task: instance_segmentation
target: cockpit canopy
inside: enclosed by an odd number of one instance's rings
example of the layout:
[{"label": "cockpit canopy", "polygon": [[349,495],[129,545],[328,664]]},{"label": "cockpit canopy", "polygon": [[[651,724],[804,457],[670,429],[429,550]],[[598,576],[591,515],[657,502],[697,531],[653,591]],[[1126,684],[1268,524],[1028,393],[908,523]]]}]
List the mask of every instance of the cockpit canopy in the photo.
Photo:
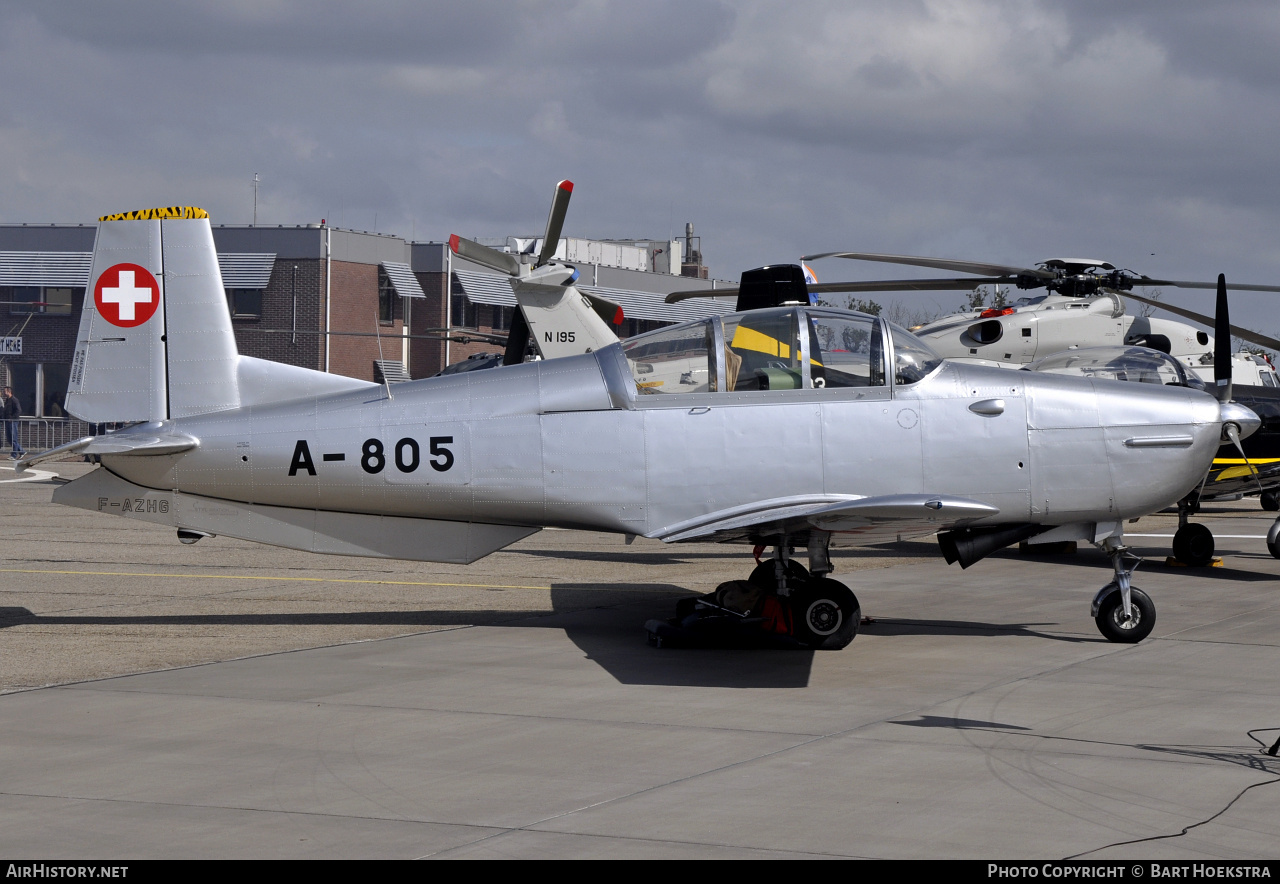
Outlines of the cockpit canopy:
[{"label": "cockpit canopy", "polygon": [[1095,347],[1065,350],[1028,364],[1023,370],[1153,384],[1185,386],[1204,389],[1203,381],[1187,372],[1182,364],[1168,354],[1147,347]]},{"label": "cockpit canopy", "polygon": [[[739,312],[673,326],[631,338],[622,344],[639,394],[730,392],[848,387],[880,387],[910,385],[922,379],[941,364],[942,359],[912,333],[876,317],[835,308],[785,307]],[[885,364],[896,366],[890,383],[886,381]]]}]

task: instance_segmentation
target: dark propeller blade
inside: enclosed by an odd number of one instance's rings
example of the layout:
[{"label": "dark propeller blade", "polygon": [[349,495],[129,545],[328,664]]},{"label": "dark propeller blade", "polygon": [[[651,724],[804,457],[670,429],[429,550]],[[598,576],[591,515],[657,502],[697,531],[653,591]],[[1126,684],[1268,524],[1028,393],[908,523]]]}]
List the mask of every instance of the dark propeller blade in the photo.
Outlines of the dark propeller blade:
[{"label": "dark propeller blade", "polygon": [[540,267],[548,263],[558,247],[561,232],[573,187],[573,182],[566,180],[561,180],[557,185],[545,231],[543,244],[535,266]]},{"label": "dark propeller blade", "polygon": [[1217,281],[1217,289],[1215,311],[1215,337],[1214,370],[1216,393],[1221,402],[1231,401],[1232,380],[1231,326],[1229,320],[1227,290],[1224,274],[1219,274]]},{"label": "dark propeller blade", "polygon": [[915,256],[874,253],[850,252],[829,252],[802,257],[802,261],[832,257],[924,267],[993,276],[1010,276],[1016,278],[1020,276],[1029,276],[1047,279],[1052,279],[1056,275],[1052,272],[1037,268],[1025,268],[989,263]]},{"label": "dark propeller blade", "polygon": [[[1214,318],[1203,314],[1173,305],[1155,299],[1147,298],[1127,291],[1119,293],[1122,297],[1144,303],[1197,322],[1209,327],[1217,327]],[[1271,349],[1280,350],[1280,339],[1272,337],[1243,328],[1231,325],[1228,332],[1233,335],[1243,340]],[[1228,291],[1233,288],[1228,285]]]}]

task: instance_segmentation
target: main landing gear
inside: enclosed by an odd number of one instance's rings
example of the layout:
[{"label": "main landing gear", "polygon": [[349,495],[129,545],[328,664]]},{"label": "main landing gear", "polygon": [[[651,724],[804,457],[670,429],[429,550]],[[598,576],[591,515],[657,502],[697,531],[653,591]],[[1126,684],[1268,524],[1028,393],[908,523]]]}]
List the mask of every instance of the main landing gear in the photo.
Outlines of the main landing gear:
[{"label": "main landing gear", "polygon": [[1199,567],[1212,564],[1215,550],[1215,543],[1212,533],[1208,527],[1202,524],[1189,522],[1189,517],[1199,511],[1199,500],[1192,495],[1178,502],[1179,526],[1173,538],[1173,554],[1176,559],[1186,565]]},{"label": "main landing gear", "polygon": [[792,559],[787,537],[775,544],[772,558],[760,562],[747,579],[723,583],[715,592],[695,599],[683,599],[677,604],[676,617],[665,621],[651,620],[646,623],[650,643],[656,646],[768,647],[834,651],[846,647],[856,635],[862,617],[856,596],[843,584],[826,576],[832,572],[828,551],[829,534],[813,532],[809,538],[809,569]]},{"label": "main landing gear", "polygon": [[1120,537],[1109,536],[1098,544],[1109,556],[1115,576],[1114,580],[1102,588],[1093,599],[1091,613],[1102,635],[1110,641],[1120,643],[1136,643],[1147,637],[1153,629],[1156,621],[1155,607],[1148,595],[1130,584],[1131,576],[1141,560],[1127,550]]}]

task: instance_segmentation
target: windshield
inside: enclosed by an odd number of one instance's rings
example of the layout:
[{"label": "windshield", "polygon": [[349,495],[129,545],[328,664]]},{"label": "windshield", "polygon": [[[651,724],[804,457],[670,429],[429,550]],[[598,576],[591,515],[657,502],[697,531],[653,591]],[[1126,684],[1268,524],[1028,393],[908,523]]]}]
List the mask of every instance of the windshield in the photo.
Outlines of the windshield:
[{"label": "windshield", "polygon": [[893,342],[895,361],[895,383],[899,385],[910,385],[922,379],[941,364],[942,358],[919,338],[893,323],[889,323]]}]

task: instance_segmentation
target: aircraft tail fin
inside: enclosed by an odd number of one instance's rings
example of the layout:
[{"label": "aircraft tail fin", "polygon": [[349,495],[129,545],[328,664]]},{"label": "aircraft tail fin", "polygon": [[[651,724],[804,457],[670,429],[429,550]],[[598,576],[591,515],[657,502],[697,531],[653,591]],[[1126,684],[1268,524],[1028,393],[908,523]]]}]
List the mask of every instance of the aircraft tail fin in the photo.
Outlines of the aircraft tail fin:
[{"label": "aircraft tail fin", "polygon": [[176,207],[105,216],[100,221],[73,359],[66,410],[88,422],[157,421],[238,407],[237,351],[207,213],[197,208]]}]

